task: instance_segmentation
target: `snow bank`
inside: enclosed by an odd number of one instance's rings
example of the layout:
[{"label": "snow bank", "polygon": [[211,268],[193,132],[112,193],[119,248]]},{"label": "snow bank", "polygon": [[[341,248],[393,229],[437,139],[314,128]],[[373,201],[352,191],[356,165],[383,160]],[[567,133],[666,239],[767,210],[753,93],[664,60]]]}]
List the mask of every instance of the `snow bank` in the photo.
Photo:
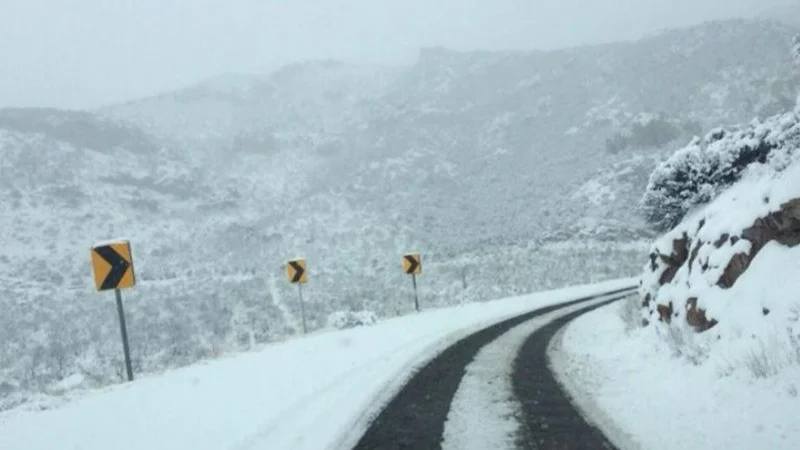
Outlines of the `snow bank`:
[{"label": "snow bank", "polygon": [[[684,358],[673,358],[673,346],[653,327],[631,327],[622,319],[626,305],[615,303],[582,316],[569,324],[553,342],[550,351],[551,362],[559,378],[588,419],[601,427],[612,442],[621,450],[638,448],[650,450],[694,449],[717,450],[750,450],[754,449],[789,450],[800,448],[800,422],[796,419],[800,407],[800,360],[767,378],[758,375],[747,366],[736,361],[733,355],[720,352],[715,359],[698,365]],[[764,351],[751,355],[750,362],[786,353],[786,347],[767,346]],[[730,350],[735,350],[740,346],[728,341],[721,345]],[[792,248],[793,257],[797,258],[800,254]]]},{"label": "snow bank", "polygon": [[167,449],[173,450],[264,449],[321,449],[357,438],[383,402],[388,400],[418,367],[440,351],[472,332],[518,314],[578,297],[635,285],[635,278],[576,287],[526,296],[435,310],[381,321],[371,326],[311,334],[306,337],[266,346],[263,351],[198,364],[158,376],[144,376],[130,383],[96,391],[51,410],[35,411],[18,409],[0,413],[0,449],[18,450],[63,448],[88,450]]}]

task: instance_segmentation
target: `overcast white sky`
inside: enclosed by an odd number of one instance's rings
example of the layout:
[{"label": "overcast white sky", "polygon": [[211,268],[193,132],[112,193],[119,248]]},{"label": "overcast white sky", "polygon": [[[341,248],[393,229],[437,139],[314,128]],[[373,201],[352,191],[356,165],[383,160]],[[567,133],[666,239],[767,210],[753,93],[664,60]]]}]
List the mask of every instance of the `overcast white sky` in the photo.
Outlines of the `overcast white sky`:
[{"label": "overcast white sky", "polygon": [[367,62],[411,62],[421,46],[438,45],[459,49],[551,48],[632,38],[669,26],[693,24],[706,19],[749,15],[786,0],[0,0],[0,106],[49,106],[71,108],[93,107],[180,87],[220,73],[233,72],[265,72],[285,63],[308,58],[331,57]]}]

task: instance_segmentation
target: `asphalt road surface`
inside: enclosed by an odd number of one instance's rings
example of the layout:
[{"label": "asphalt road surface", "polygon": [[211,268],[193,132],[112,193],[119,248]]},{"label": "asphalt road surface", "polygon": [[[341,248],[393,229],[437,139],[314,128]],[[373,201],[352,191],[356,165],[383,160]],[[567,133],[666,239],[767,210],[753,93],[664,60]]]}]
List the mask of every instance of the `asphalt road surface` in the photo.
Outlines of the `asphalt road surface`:
[{"label": "asphalt road surface", "polygon": [[570,321],[582,314],[611,302],[610,301],[583,308],[553,321],[533,333],[524,343],[515,360],[515,368],[512,378],[514,393],[522,406],[521,432],[517,444],[519,449],[612,449],[616,448],[603,436],[601,431],[587,423],[573,406],[550,370],[547,358],[548,344],[557,332]]},{"label": "asphalt road surface", "polygon": [[354,448],[360,450],[424,449],[429,450],[441,448],[443,432],[450,408],[467,366],[471,363],[480,349],[516,326],[534,318],[570,306],[619,293],[605,302],[595,303],[560,318],[539,329],[528,337],[517,355],[513,377],[513,390],[522,406],[521,431],[516,443],[519,449],[609,449],[613,447],[598,430],[589,425],[571,403],[548,368],[546,352],[548,344],[556,332],[570,320],[593,309],[623,298],[633,292],[630,288],[586,297],[562,304],[541,308],[496,324],[471,335],[452,345],[417,372],[374,420]]}]

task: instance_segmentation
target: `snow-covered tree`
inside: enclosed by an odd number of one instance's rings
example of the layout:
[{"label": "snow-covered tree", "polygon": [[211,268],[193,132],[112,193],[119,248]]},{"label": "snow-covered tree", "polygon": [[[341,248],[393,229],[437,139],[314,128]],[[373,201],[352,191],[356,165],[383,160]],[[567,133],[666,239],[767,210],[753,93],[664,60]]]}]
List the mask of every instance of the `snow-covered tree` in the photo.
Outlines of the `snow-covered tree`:
[{"label": "snow-covered tree", "polygon": [[646,220],[656,229],[663,231],[670,229],[677,225],[689,211],[712,200],[723,190],[739,180],[746,169],[755,164],[761,164],[769,170],[782,171],[796,155],[800,137],[800,116],[795,113],[785,113],[729,131],[721,128],[713,130],[702,139],[696,138],[687,146],[679,150],[655,169],[651,175],[641,203]]}]

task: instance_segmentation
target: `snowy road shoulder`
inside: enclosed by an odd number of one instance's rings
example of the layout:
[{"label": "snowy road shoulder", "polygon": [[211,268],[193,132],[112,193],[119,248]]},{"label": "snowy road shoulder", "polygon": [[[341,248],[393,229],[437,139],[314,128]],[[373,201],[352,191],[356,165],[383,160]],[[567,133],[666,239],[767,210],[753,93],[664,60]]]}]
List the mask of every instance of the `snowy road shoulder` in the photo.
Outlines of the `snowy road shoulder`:
[{"label": "snowy road shoulder", "polygon": [[566,327],[550,348],[551,365],[578,407],[621,449],[644,448],[656,450],[690,448],[717,449],[750,449],[761,448],[775,450],[800,448],[800,424],[797,420],[800,403],[797,393],[800,377],[800,367],[790,367],[769,378],[756,378],[735,365],[721,366],[716,358],[695,365],[684,358],[676,358],[670,345],[654,333],[653,328],[635,328],[626,326],[621,309],[627,307],[620,301],[577,318]]}]

